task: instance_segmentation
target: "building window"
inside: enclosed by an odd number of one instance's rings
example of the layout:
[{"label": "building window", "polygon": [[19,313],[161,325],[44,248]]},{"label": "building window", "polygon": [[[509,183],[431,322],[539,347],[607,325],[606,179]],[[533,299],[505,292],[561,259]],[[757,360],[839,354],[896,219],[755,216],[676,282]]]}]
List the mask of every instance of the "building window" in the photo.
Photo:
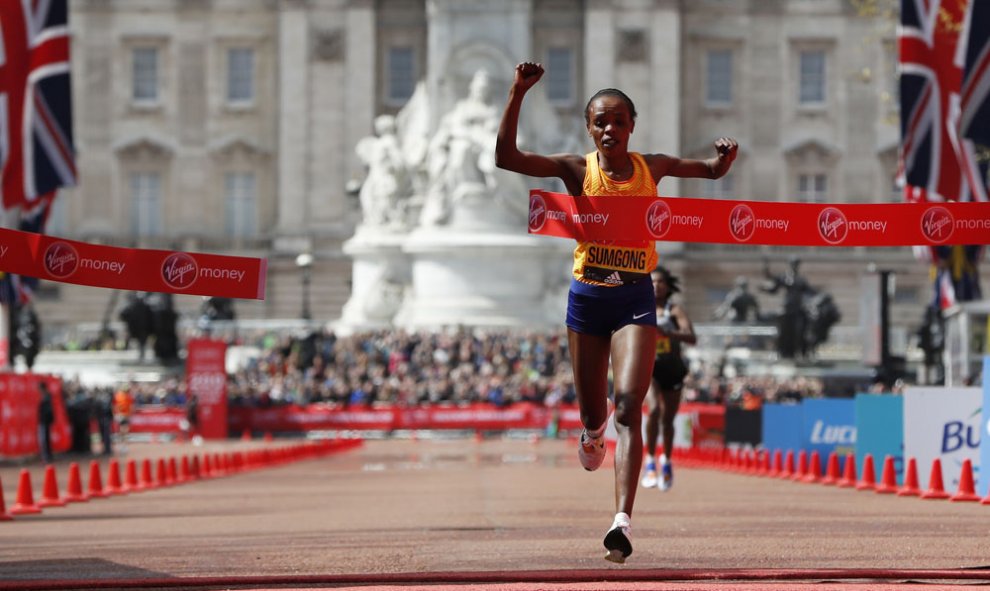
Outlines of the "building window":
[{"label": "building window", "polygon": [[827,182],[827,178],[825,174],[800,174],[798,180],[798,197],[800,202],[817,203],[822,203],[826,202]]},{"label": "building window", "polygon": [[158,49],[154,47],[139,47],[132,50],[132,98],[134,102],[145,103],[156,103],[159,99],[158,79],[159,57]]},{"label": "building window", "polygon": [[414,51],[412,47],[404,46],[389,47],[387,63],[387,101],[394,104],[401,104],[408,100],[413,94],[416,82],[414,60]]},{"label": "building window", "polygon": [[162,235],[161,215],[161,178],[159,174],[154,172],[144,172],[142,173],[133,173],[130,178],[131,190],[131,232],[135,237],[152,236]]},{"label": "building window", "polygon": [[250,48],[232,48],[227,51],[227,102],[232,103],[242,104],[254,102],[254,51]]},{"label": "building window", "polygon": [[825,53],[821,50],[808,50],[800,52],[799,93],[799,101],[801,105],[822,105],[825,101]]},{"label": "building window", "polygon": [[574,97],[574,62],[572,49],[565,47],[553,47],[548,49],[547,60],[547,96],[552,103],[560,105],[569,105],[573,103]]},{"label": "building window", "polygon": [[725,106],[731,104],[732,100],[732,51],[725,49],[707,51],[706,74],[706,104],[710,106]]},{"label": "building window", "polygon": [[730,199],[734,197],[734,176],[731,172],[718,179],[703,179],[703,196],[711,198],[722,199]]},{"label": "building window", "polygon": [[247,172],[245,173],[227,173],[225,179],[225,230],[228,237],[251,237],[256,234],[257,222],[256,179],[254,173]]}]

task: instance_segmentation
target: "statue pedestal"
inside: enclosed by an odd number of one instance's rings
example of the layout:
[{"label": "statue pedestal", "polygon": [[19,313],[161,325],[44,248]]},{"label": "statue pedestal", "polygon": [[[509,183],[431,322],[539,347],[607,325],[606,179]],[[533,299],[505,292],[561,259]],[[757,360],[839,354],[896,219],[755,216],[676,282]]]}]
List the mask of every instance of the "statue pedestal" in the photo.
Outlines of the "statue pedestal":
[{"label": "statue pedestal", "polygon": [[390,328],[394,316],[401,306],[405,287],[410,282],[409,258],[403,251],[403,245],[408,235],[404,233],[398,233],[382,228],[373,230],[362,228],[343,245],[343,252],[351,257],[353,262],[351,296],[343,308],[338,326],[354,329]]},{"label": "statue pedestal", "polygon": [[556,241],[520,233],[487,233],[435,228],[418,230],[409,235],[403,249],[411,261],[412,287],[394,321],[395,326],[413,329],[457,325],[515,327],[543,327],[560,324],[561,319],[548,317],[542,303],[548,286],[560,273],[567,260]]}]

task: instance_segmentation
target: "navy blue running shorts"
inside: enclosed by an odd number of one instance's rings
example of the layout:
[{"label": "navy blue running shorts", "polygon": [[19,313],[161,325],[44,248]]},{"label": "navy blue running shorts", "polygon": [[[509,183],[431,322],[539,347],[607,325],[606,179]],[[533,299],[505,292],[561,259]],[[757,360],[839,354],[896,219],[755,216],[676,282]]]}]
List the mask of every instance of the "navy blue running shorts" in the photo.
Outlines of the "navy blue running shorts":
[{"label": "navy blue running shorts", "polygon": [[656,326],[656,309],[655,298],[651,281],[647,276],[633,283],[614,287],[606,287],[591,285],[572,279],[568,297],[566,326],[578,333],[608,336],[624,326],[634,324]]}]

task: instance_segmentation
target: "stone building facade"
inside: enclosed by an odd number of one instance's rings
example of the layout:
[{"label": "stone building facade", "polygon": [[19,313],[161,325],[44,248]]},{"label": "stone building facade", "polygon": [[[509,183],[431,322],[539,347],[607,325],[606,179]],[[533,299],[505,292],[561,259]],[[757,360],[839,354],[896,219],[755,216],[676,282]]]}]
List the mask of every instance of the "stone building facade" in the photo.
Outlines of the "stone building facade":
[{"label": "stone building facade", "polygon": [[[707,158],[717,136],[735,136],[742,148],[730,175],[718,182],[662,180],[660,194],[781,201],[885,202],[901,200],[893,186],[898,140],[894,22],[862,15],[846,0],[70,0],[75,121],[80,186],[64,191],[49,232],[83,240],[130,246],[188,249],[269,258],[268,300],[236,304],[241,318],[298,318],[302,274],[294,262],[300,253],[312,253],[312,316],[332,322],[349,296],[350,261],[341,248],[361,219],[355,188],[366,174],[354,146],[371,133],[376,115],[398,113],[428,72],[450,67],[440,50],[472,11],[490,11],[512,27],[473,30],[505,70],[490,73],[497,101],[505,94],[515,62],[532,59],[549,66],[540,88],[584,150],[593,149],[583,130],[582,110],[589,94],[602,87],[620,87],[632,97],[640,114],[633,149]],[[847,327],[859,327],[860,279],[870,265],[896,272],[898,289],[892,310],[894,325],[910,331],[928,297],[927,268],[907,249],[796,249],[661,243],[661,257],[682,279],[684,301],[696,322],[706,322],[738,275],[759,283],[766,263],[778,273],[792,254],[800,256],[809,282],[835,295]],[[50,324],[96,321],[108,311],[108,295],[102,290],[59,284],[47,287],[40,305]],[[459,95],[468,82],[463,72],[433,78],[433,93]],[[178,298],[177,305],[186,312],[197,309],[200,298]],[[770,311],[779,307],[780,297],[765,295],[761,300]]]}]

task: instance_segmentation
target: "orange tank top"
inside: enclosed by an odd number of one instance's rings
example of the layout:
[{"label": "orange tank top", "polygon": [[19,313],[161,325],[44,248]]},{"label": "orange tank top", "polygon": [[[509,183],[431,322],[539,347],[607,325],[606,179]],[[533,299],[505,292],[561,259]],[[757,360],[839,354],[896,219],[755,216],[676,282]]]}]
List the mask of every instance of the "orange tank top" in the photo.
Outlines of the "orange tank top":
[{"label": "orange tank top", "polygon": [[[656,266],[658,258],[654,241],[597,241],[579,242],[574,251],[573,278],[584,283],[603,286],[618,286],[638,280],[649,274]],[[586,154],[586,172],[583,182],[582,194],[592,196],[657,196],[656,183],[642,155],[633,151],[629,154],[633,164],[633,173],[628,181],[613,181],[604,174],[599,165],[597,152]]]}]

